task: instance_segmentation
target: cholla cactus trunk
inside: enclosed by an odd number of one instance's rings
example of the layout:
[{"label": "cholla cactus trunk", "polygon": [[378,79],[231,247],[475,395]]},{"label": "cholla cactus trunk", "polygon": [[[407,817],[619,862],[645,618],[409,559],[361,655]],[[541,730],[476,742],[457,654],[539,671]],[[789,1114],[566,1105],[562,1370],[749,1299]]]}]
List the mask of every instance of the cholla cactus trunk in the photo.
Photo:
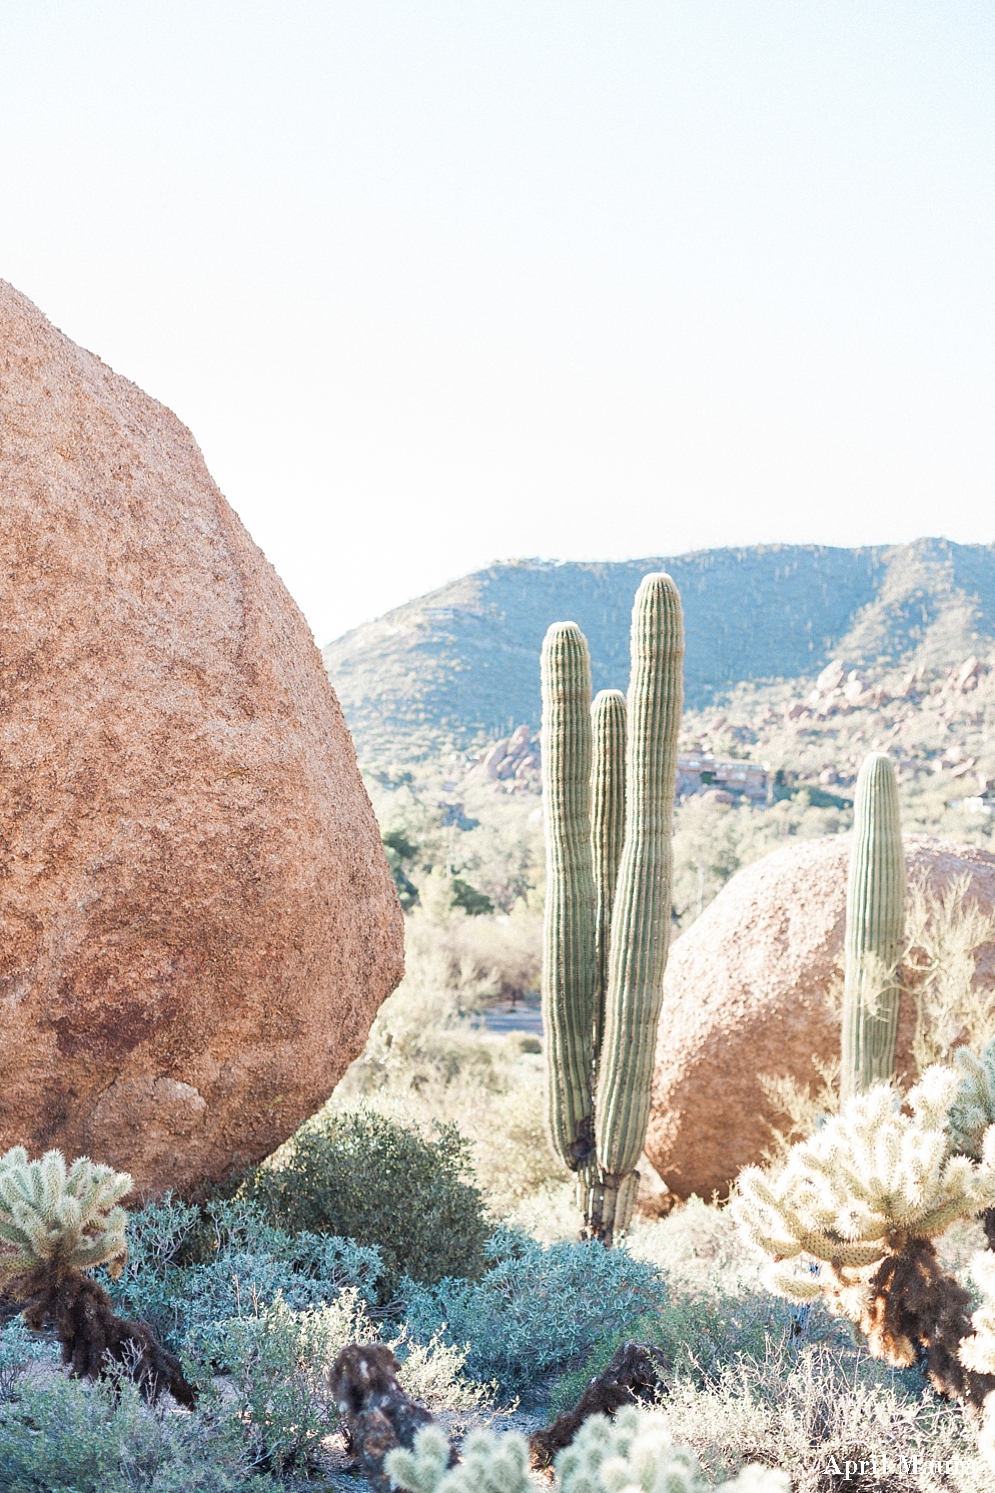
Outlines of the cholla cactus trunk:
[{"label": "cholla cactus trunk", "polygon": [[592,1078],[596,977],[595,897],[591,839],[591,775],[592,741],[590,667],[586,640],[574,622],[551,625],[543,643],[541,666],[543,711],[541,745],[547,857],[542,1005],[547,1044],[547,1120],[553,1147],[571,1170],[582,1172],[591,1165],[593,1150]]},{"label": "cholla cactus trunk", "polygon": [[671,834],[682,701],[683,620],[679,592],[668,574],[650,574],[642,581],[633,606],[626,770],[626,827],[612,919],[605,1025],[595,1101],[598,1180],[592,1195],[588,1231],[608,1244],[629,1225],[638,1179],[635,1169],[644,1143],[650,1103],[650,1090],[670,931],[672,862]]},{"label": "cholla cactus trunk", "polygon": [[594,1037],[594,1065],[597,1070],[603,1033],[612,912],[625,832],[625,793],[626,701],[620,690],[603,690],[595,697],[592,707],[593,746],[594,761],[592,779],[592,845],[596,900],[596,919],[597,988]]},{"label": "cholla cactus trunk", "polygon": [[897,786],[892,760],[884,753],[872,753],[865,759],[858,777],[855,798],[855,823],[847,892],[841,1086],[843,1097],[867,1090],[874,1082],[891,1080],[901,993],[897,973],[903,945],[906,877]]},{"label": "cholla cactus trunk", "polygon": [[69,1168],[61,1152],[52,1149],[33,1162],[23,1147],[16,1146],[0,1157],[0,1287],[21,1306],[26,1324],[38,1331],[51,1320],[61,1343],[63,1362],[77,1376],[97,1378],[114,1362],[126,1364],[145,1396],[153,1400],[168,1389],[180,1403],[193,1408],[196,1393],[184,1377],[179,1359],[160,1346],[150,1326],[118,1317],[104,1289],[86,1273],[105,1264],[113,1278],[120,1275],[127,1253],[125,1234],[127,1215],[119,1203],[132,1187],[131,1177],[81,1156]]}]

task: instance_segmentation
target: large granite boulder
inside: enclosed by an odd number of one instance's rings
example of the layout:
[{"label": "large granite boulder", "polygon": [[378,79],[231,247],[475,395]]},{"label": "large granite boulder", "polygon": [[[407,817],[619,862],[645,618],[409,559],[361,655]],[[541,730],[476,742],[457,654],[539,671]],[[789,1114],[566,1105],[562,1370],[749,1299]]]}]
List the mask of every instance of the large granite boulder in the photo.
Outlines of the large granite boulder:
[{"label": "large granite boulder", "polygon": [[141,1194],[170,1187],[186,1192],[267,1154],[324,1101],[364,1043],[372,1018],[402,973],[402,920],[377,829],[343,718],[302,614],[212,482],[196,443],[177,417],[53,328],[30,302],[0,280],[0,656],[0,1146],[57,1147],[131,1170]]},{"label": "large granite boulder", "polygon": [[[676,1196],[725,1194],[742,1166],[761,1162],[772,1141],[769,1123],[779,1119],[759,1084],[758,1075],[788,1075],[807,1086],[819,1083],[812,1056],[829,1063],[840,1054],[840,1025],[829,998],[830,986],[841,977],[849,835],[792,843],[737,873],[702,915],[673,945],[667,968],[646,1154]],[[970,896],[985,912],[995,907],[995,856],[972,846],[906,836],[906,861],[910,881],[925,876],[938,893],[958,877],[970,876]],[[910,998],[902,996],[896,1059],[898,1073],[915,1074],[910,1051],[916,1016]],[[995,988],[995,947],[987,944],[981,951],[974,981],[987,989]]]}]

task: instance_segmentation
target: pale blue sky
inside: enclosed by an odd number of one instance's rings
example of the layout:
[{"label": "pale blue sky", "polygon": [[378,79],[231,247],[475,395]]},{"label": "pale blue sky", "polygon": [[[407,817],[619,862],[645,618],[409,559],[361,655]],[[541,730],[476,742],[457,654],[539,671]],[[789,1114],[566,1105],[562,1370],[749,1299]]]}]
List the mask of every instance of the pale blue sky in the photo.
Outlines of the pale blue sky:
[{"label": "pale blue sky", "polygon": [[0,270],[70,335],[169,405],[191,426],[217,479],[302,606],[320,641],[452,577],[501,557],[613,558],[757,541],[890,542],[938,532],[963,541],[995,540],[995,7],[988,1],[814,3],[810,0],[453,1],[0,0]]}]

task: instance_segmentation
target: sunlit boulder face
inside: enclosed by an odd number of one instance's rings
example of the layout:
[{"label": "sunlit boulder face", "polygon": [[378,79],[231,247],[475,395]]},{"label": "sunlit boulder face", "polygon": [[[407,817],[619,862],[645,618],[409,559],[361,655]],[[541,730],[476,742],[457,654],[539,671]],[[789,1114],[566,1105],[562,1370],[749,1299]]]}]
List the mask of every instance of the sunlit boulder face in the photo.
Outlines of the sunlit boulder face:
[{"label": "sunlit boulder face", "polygon": [[322,1103],[359,1050],[380,1004],[403,970],[400,910],[347,730],[309,630],[288,592],[215,487],[193,437],[174,415],[57,331],[29,301],[0,280],[0,1111],[0,1146],[57,1147],[131,1170],[142,1193],[172,1187],[186,1193],[266,1154]]},{"label": "sunlit boulder face", "polygon": [[[787,1124],[764,1093],[759,1076],[789,1076],[805,1087],[819,1088],[813,1056],[828,1064],[840,1057],[840,1024],[830,991],[840,981],[850,835],[793,843],[737,873],[708,908],[672,947],[665,979],[665,996],[658,1040],[647,1155],[677,1197],[727,1195],[730,1183],[745,1164],[760,1163],[772,1148],[771,1123]],[[910,887],[926,876],[931,891],[940,894],[963,876],[970,880],[968,898],[988,913],[995,905],[995,856],[976,847],[906,836],[906,861]],[[896,1055],[897,1073],[914,1077],[911,1049],[916,1019],[911,998],[903,994]],[[983,990],[995,990],[995,946],[987,944],[979,952],[974,983]]]}]

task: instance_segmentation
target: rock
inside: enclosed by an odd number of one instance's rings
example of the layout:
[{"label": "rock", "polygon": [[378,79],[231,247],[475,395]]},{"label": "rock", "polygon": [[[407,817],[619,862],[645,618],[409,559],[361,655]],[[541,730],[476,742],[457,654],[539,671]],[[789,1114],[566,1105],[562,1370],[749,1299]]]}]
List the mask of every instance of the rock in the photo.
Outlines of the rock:
[{"label": "rock", "polygon": [[972,654],[955,672],[954,687],[958,690],[965,693],[975,689],[978,685],[982,666],[980,660]]},{"label": "rock", "polygon": [[21,1142],[33,1153],[51,1145],[132,1171],[139,1195],[171,1187],[186,1193],[268,1153],[324,1101],[364,1042],[375,1012],[402,972],[402,919],[348,732],[309,630],[281,582],[216,489],[192,436],[174,415],[59,333],[24,297],[0,280],[0,483],[3,531],[0,713],[0,1151]]},{"label": "rock", "polygon": [[834,690],[840,687],[846,675],[846,671],[842,659],[834,659],[821,671],[816,680],[816,689],[822,694],[829,694]]},{"label": "rock", "polygon": [[[827,993],[841,977],[849,835],[793,843],[737,873],[700,917],[673,945],[667,968],[646,1154],[670,1190],[679,1197],[723,1195],[742,1166],[761,1162],[772,1141],[768,1123],[778,1117],[759,1085],[758,1074],[790,1075],[805,1086],[817,1084],[813,1054],[826,1063],[839,1057],[840,1027]],[[925,875],[936,892],[966,873],[971,879],[970,893],[985,912],[995,907],[995,855],[969,845],[906,836],[906,858],[910,883]],[[914,1072],[910,1051],[915,1019],[911,1001],[905,996],[901,1013],[896,1068],[910,1078]],[[995,946],[984,946],[974,980],[984,989],[995,989]]]}]

